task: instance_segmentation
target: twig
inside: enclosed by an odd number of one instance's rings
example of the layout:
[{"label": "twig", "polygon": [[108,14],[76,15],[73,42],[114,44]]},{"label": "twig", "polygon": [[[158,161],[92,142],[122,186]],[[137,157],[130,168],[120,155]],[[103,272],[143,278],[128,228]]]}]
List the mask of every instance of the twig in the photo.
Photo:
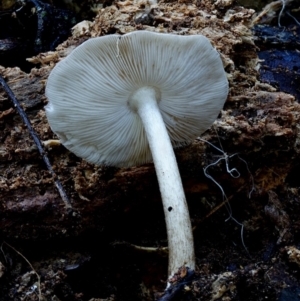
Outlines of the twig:
[{"label": "twig", "polygon": [[49,159],[37,134],[35,130],[33,128],[24,110],[21,106],[19,102],[10,88],[5,81],[1,75],[0,78],[0,83],[3,87],[6,93],[12,102],[14,106],[17,110],[23,121],[27,127],[38,149],[38,150],[44,161],[48,170],[52,176],[54,180],[55,185],[58,190],[61,197],[67,209],[71,209],[72,207],[67,195],[62,185],[54,171],[52,167]]},{"label": "twig", "polygon": [[247,184],[244,184],[232,195],[228,197],[223,202],[219,204],[215,207],[208,213],[202,218],[200,219],[194,220],[193,232],[194,231],[197,229],[198,225],[205,221],[207,219],[211,216],[221,208],[227,204],[233,197],[245,188]]},{"label": "twig", "polygon": [[[38,295],[39,301],[43,300],[42,299],[41,288],[40,289],[41,283],[39,274],[35,271],[35,270],[32,265],[29,261],[23,254],[18,251],[13,247],[11,245],[4,241],[3,243],[5,244],[14,251],[25,260],[35,274],[38,280]],[[2,245],[1,248],[2,250]]]},{"label": "twig", "polygon": [[158,254],[164,256],[168,254],[168,247],[147,247],[135,245],[127,242],[114,242],[113,245],[124,245],[128,247],[134,249],[132,250],[141,251],[147,253],[153,253]]}]

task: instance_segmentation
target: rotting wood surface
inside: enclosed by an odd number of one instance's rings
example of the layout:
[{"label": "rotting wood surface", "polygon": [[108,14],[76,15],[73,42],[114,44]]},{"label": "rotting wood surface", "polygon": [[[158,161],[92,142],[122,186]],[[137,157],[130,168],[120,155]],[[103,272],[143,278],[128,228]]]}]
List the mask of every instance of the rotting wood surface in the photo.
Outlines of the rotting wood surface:
[{"label": "rotting wood surface", "polygon": [[[254,177],[256,191],[265,192],[281,184],[298,158],[298,118],[300,107],[289,94],[270,92],[271,87],[259,83],[255,69],[257,62],[255,49],[250,32],[244,24],[248,21],[253,12],[239,7],[228,16],[219,11],[215,14],[212,10],[220,8],[208,3],[200,5],[201,12],[196,4],[191,5],[170,3],[158,5],[152,9],[158,27],[144,26],[140,29],[191,34],[202,33],[209,37],[220,52],[230,79],[230,94],[224,110],[212,129],[202,137],[220,147],[216,138],[218,136],[225,151],[229,154],[238,153],[248,164],[249,169]],[[152,164],[128,169],[117,169],[110,167],[98,167],[85,163],[68,152],[61,146],[48,147],[48,154],[55,170],[68,192],[74,207],[81,215],[75,222],[72,218],[64,216],[63,204],[53,185],[53,180],[45,168],[33,142],[26,128],[3,92],[0,100],[1,110],[1,138],[2,144],[0,149],[1,171],[1,180],[0,185],[2,200],[2,223],[5,235],[17,235],[19,227],[22,225],[24,237],[29,236],[34,220],[27,227],[25,223],[29,215],[35,215],[36,223],[43,216],[43,227],[39,228],[43,235],[51,235],[53,219],[62,220],[61,224],[56,222],[55,233],[74,235],[87,227],[86,222],[91,223],[92,215],[87,213],[98,211],[106,216],[107,202],[121,208],[124,199],[143,199],[147,190],[157,189],[154,171]],[[47,101],[44,95],[45,82],[53,64],[85,39],[114,30],[123,33],[135,30],[132,14],[139,10],[137,6],[122,2],[102,10],[92,25],[79,37],[72,37],[58,48],[58,52],[42,54],[36,59],[44,63],[43,67],[32,70],[30,74],[25,74],[17,68],[0,69],[2,74],[22,104],[41,140],[56,139],[46,120],[43,108]],[[177,151],[178,158],[187,195],[207,193],[212,184],[204,177],[202,168],[216,160],[218,154],[210,147],[202,142],[196,141],[189,146]],[[249,182],[249,173],[244,173],[240,178],[230,181],[230,193]],[[217,181],[222,183],[223,178],[230,180],[230,176],[219,166],[214,166],[220,171],[215,175]],[[102,218],[92,224],[101,226]],[[6,223],[10,224],[9,233],[6,233]],[[45,222],[45,213],[50,224]],[[220,191],[214,190],[217,196]]]},{"label": "rotting wood surface", "polygon": [[[257,229],[265,226],[264,218],[270,218],[279,230],[277,239],[287,248],[293,241],[293,235],[289,235],[286,227],[291,227],[292,216],[289,223],[279,223],[277,210],[286,210],[285,205],[278,209],[272,191],[280,191],[282,199],[299,199],[297,187],[299,181],[293,179],[299,160],[299,126],[300,106],[291,95],[278,92],[271,86],[260,83],[257,71],[258,60],[251,32],[248,27],[253,11],[232,5],[231,1],[180,3],[166,2],[150,8],[149,3],[125,1],[102,9],[93,23],[86,23],[54,52],[41,54],[31,60],[43,66],[32,70],[30,74],[25,74],[17,68],[0,68],[1,74],[6,80],[26,111],[33,126],[43,141],[56,138],[48,125],[43,108],[47,101],[44,95],[45,82],[54,64],[65,56],[75,47],[88,38],[113,33],[125,33],[140,29],[183,34],[202,34],[208,37],[221,54],[230,84],[230,93],[224,108],[214,126],[201,137],[220,148],[220,143],[228,156],[237,154],[230,159],[230,167],[238,169],[240,176],[233,178],[228,174],[223,159],[219,164],[211,166],[207,171],[224,189],[231,202],[246,213],[237,213],[244,223],[246,231],[256,233]],[[145,233],[149,235],[149,242],[165,244],[162,208],[153,164],[123,169],[88,164],[67,151],[63,146],[53,146],[47,149],[53,167],[68,193],[75,213],[71,216],[67,214],[51,177],[44,165],[27,130],[4,93],[0,90],[0,226],[2,238],[34,242],[53,240],[57,238],[73,238],[92,231],[102,232],[109,231],[110,227],[123,227],[123,222],[130,220],[131,226],[141,227],[139,222],[151,212],[158,212],[154,219],[160,220],[151,234],[150,220],[145,230],[139,230],[136,239],[142,245]],[[203,168],[217,161],[223,154],[202,141],[195,140],[191,145],[178,149],[176,153],[195,229],[196,250],[198,261],[203,268],[203,255],[208,248],[207,239],[202,240],[201,227],[207,228],[204,221],[211,218],[210,211],[223,201],[220,189],[204,175]],[[140,14],[146,8],[149,17],[146,24],[141,23]],[[200,280],[199,285],[207,299],[213,291],[213,286],[205,291]],[[239,270],[235,273],[225,276],[232,281],[244,271]],[[225,277],[221,274],[215,280],[216,286]],[[263,217],[261,212],[268,201],[271,208],[267,208]],[[221,295],[228,293],[232,289],[226,289]],[[264,266],[259,266],[261,270],[266,271]],[[221,292],[216,292],[216,300]]]}]

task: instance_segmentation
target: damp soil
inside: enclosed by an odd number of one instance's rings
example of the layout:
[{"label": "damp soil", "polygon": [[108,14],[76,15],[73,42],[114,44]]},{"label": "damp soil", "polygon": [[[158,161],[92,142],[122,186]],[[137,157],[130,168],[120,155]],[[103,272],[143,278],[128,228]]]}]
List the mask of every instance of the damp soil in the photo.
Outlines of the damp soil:
[{"label": "damp soil", "polygon": [[[160,300],[250,301],[269,300],[290,301],[299,300],[300,288],[300,213],[299,130],[300,108],[298,96],[285,93],[271,83],[262,81],[258,71],[259,53],[251,27],[255,14],[254,10],[237,5],[232,1],[206,1],[189,2],[165,1],[153,7],[147,1],[136,3],[131,1],[117,2],[100,10],[93,22],[86,21],[75,28],[70,36],[53,51],[40,53],[29,60],[37,67],[26,73],[18,68],[0,67],[0,72],[22,105],[33,127],[43,142],[51,163],[71,202],[72,210],[66,207],[55,187],[52,175],[48,172],[26,127],[4,91],[0,89],[0,300],[95,301]],[[181,270],[174,281],[175,294],[164,294],[167,276],[167,240],[161,200],[153,164],[122,169],[88,164],[52,140],[57,138],[52,132],[45,116],[44,107],[47,102],[44,92],[45,83],[53,66],[77,46],[91,37],[115,33],[122,34],[140,29],[181,34],[205,34],[220,52],[230,85],[230,92],[225,106],[212,128],[190,144],[177,150],[176,154],[190,211],[194,234],[197,269],[190,278],[188,270]],[[140,18],[144,9],[147,17]]]}]

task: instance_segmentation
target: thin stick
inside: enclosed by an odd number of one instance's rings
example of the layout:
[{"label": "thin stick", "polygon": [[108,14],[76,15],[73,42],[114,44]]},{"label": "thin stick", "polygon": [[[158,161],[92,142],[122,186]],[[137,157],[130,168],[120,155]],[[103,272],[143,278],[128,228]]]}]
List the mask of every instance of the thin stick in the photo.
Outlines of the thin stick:
[{"label": "thin stick", "polygon": [[37,134],[35,130],[33,128],[24,110],[17,99],[12,91],[5,81],[1,75],[0,78],[0,83],[3,87],[8,96],[17,110],[23,121],[27,127],[38,149],[38,150],[44,161],[48,170],[52,176],[54,180],[55,185],[66,207],[66,208],[71,209],[72,207],[67,195],[62,185],[54,171],[52,167],[49,159]]},{"label": "thin stick", "polygon": [[39,275],[35,270],[32,265],[29,261],[23,254],[18,251],[13,247],[11,245],[4,241],[3,243],[7,245],[9,247],[25,260],[35,274],[38,280],[38,296],[40,301],[42,300],[41,288],[40,287],[41,282],[40,281],[40,277]]},{"label": "thin stick", "polygon": [[117,242],[119,241],[115,242],[114,241],[113,245],[124,245],[129,247],[133,249],[138,251],[142,251],[148,253],[155,253],[163,256],[168,254],[168,247],[147,247],[135,245],[127,242]]}]

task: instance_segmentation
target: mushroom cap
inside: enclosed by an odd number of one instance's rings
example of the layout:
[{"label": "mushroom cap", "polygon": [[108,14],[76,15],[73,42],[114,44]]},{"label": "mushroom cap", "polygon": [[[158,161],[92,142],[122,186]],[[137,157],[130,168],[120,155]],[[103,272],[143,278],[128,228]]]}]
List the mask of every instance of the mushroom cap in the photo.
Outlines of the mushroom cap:
[{"label": "mushroom cap", "polygon": [[79,46],[68,56],[56,65],[52,71],[47,81],[46,92],[49,102],[45,108],[47,117],[51,127],[66,148],[83,158],[92,163],[119,166],[131,166],[150,162],[152,158],[143,124],[139,116],[129,105],[129,100],[133,93],[142,87],[149,87],[154,88],[158,97],[158,105],[170,137],[173,146],[176,147],[191,141],[211,126],[222,108],[227,97],[228,91],[228,82],[219,53],[212,46],[209,40],[202,35],[182,36],[156,33],[145,31],[136,31],[122,36],[118,35],[111,35],[90,39]]}]

